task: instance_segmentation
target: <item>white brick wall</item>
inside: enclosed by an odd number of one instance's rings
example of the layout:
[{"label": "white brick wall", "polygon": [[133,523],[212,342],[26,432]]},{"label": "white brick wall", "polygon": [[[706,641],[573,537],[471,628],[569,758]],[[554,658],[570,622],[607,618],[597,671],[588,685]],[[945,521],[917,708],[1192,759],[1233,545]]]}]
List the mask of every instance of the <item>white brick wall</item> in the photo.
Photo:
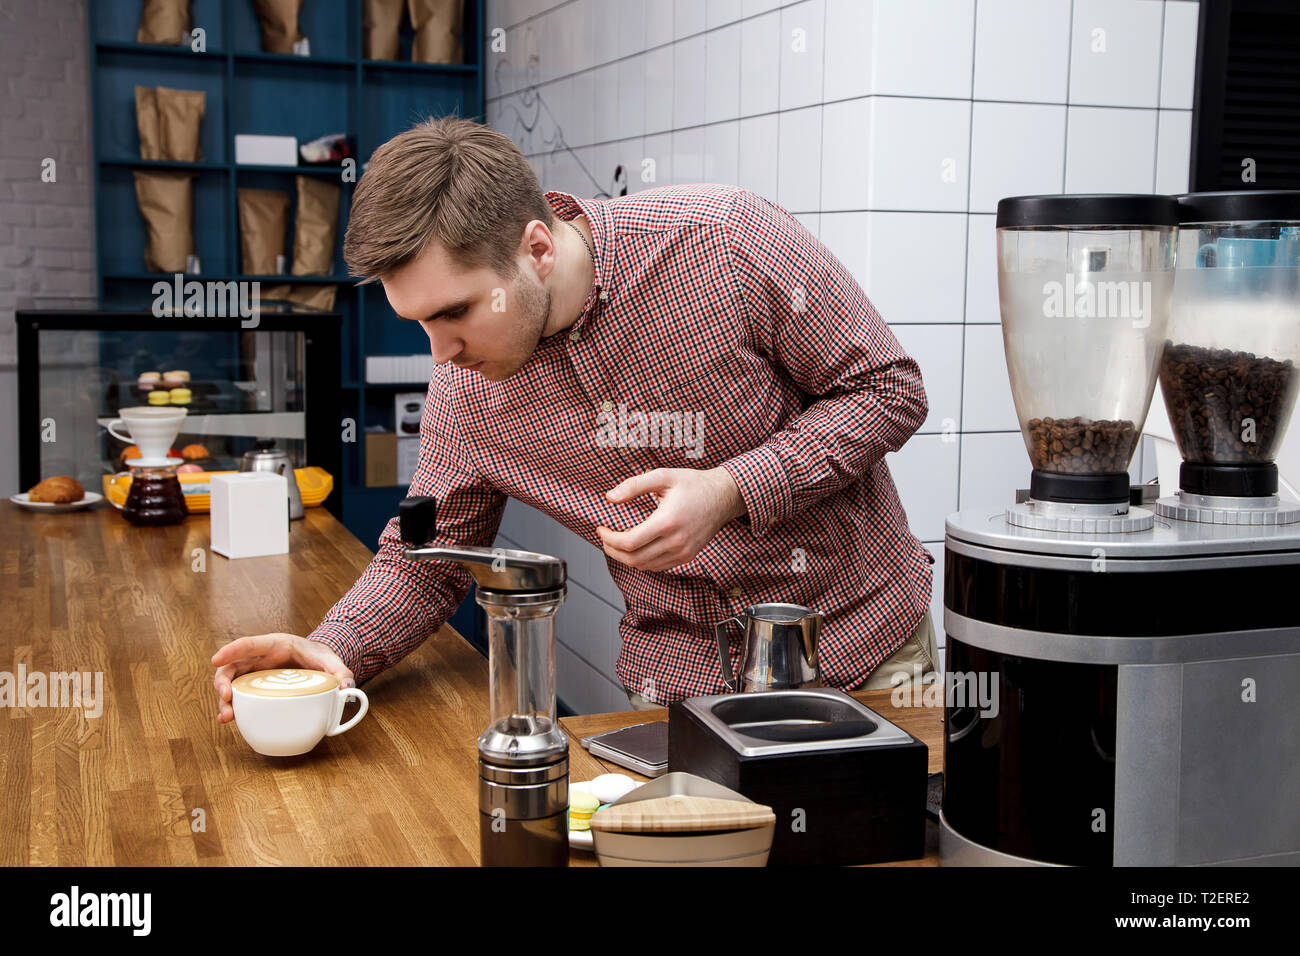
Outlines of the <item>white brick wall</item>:
[{"label": "white brick wall", "polygon": [[[13,315],[16,308],[35,306],[52,297],[83,297],[95,295],[93,204],[92,130],[88,77],[88,45],[85,0],[0,0],[0,495],[7,496],[22,489],[18,488],[16,345]],[[54,159],[55,182],[42,182],[42,162],[47,158]]]}]

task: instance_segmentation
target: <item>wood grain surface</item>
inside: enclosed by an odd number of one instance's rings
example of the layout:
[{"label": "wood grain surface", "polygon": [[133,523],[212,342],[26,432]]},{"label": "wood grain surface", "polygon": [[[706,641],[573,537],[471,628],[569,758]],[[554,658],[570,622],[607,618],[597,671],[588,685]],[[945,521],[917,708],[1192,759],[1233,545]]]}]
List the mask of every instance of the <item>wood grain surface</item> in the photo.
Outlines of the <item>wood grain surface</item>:
[{"label": "wood grain surface", "polygon": [[[0,509],[0,605],[11,621],[0,633],[0,672],[103,674],[102,714],[87,717],[86,706],[6,706],[0,711],[0,865],[476,865],[478,861],[477,737],[488,721],[486,660],[447,625],[402,663],[365,684],[371,710],[356,727],[298,758],[263,758],[245,745],[233,723],[218,725],[209,656],[234,637],[278,631],[306,635],[363,571],[373,555],[323,508],[311,508],[292,527],[289,554],[231,561],[210,551],[208,515],[198,515],[167,528],[134,528],[108,505],[66,514],[36,514],[6,503]],[[577,743],[580,736],[667,716],[662,710],[566,718],[573,781],[620,769],[595,760]],[[887,691],[856,695],[928,743],[932,769],[939,758],[940,714],[931,710],[891,711]],[[572,863],[594,865],[592,854],[575,850]]]},{"label": "wood grain surface", "polygon": [[591,819],[591,829],[618,832],[677,832],[701,830],[721,830],[750,828],[774,823],[775,815],[771,807],[738,800],[676,794],[612,806],[598,812]]}]

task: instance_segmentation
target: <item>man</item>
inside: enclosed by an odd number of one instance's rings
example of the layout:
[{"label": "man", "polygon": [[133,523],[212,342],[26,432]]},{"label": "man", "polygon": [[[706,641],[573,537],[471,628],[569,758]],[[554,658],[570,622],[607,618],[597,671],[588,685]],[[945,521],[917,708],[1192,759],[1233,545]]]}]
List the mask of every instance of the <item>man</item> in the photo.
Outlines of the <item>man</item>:
[{"label": "man", "polygon": [[[617,671],[635,708],[723,690],[712,625],[755,603],[780,600],[822,611],[821,669],[825,683],[838,687],[889,686],[891,675],[930,673],[938,657],[929,612],[931,557],[910,531],[883,455],[900,448],[926,417],[927,403],[919,371],[843,265],[785,211],[747,190],[711,185],[658,189],[602,202],[541,191],[535,175],[510,139],[476,123],[450,118],[420,124],[377,149],[355,193],[343,252],[353,275],[380,282],[397,316],[422,324],[435,362],[421,427],[420,459],[409,494],[434,496],[439,502],[437,544],[493,545],[508,496],[542,510],[600,549],[627,605]],[[458,564],[406,562],[395,519],[387,526],[371,566],[310,635],[268,634],[234,640],[213,656],[220,722],[232,719],[229,681],[247,670],[294,665],[326,670],[351,685],[395,664],[441,626],[464,598],[472,579]]]}]

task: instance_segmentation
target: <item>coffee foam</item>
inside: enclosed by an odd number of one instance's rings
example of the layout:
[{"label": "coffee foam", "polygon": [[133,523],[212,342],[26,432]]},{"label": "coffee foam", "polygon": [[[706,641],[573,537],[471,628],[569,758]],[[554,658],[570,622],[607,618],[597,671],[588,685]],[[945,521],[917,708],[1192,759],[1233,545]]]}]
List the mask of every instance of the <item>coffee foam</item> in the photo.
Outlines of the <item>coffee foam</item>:
[{"label": "coffee foam", "polygon": [[232,683],[233,688],[251,696],[268,697],[301,697],[323,693],[339,688],[338,678],[324,672],[300,669],[276,669],[251,672],[237,677]]}]

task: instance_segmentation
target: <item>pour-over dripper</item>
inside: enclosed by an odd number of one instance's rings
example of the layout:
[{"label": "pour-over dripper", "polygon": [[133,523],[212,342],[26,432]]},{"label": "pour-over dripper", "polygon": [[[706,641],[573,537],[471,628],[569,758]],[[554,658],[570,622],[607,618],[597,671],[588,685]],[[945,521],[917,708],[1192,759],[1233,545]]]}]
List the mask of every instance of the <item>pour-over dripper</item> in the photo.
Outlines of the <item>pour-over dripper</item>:
[{"label": "pour-over dripper", "polygon": [[[1044,530],[1105,531],[1137,529],[1132,521],[1113,522],[1129,513],[1130,480],[1127,472],[1151,401],[1167,328],[1172,287],[1177,206],[1170,197],[1125,195],[1019,196],[999,202],[997,220],[999,284],[1004,342],[1012,394],[1032,468],[1029,503],[1011,509],[1008,521]],[[1136,517],[1149,526],[1152,516],[1144,511]]]},{"label": "pour-over dripper", "polygon": [[[153,468],[179,464],[183,461],[167,455],[183,426],[187,413],[185,408],[137,406],[120,409],[118,418],[108,423],[107,428],[109,433],[120,440],[137,446],[141,453],[139,458],[127,460],[126,464]],[[124,435],[114,429],[118,425],[125,427],[129,434]]]}]

